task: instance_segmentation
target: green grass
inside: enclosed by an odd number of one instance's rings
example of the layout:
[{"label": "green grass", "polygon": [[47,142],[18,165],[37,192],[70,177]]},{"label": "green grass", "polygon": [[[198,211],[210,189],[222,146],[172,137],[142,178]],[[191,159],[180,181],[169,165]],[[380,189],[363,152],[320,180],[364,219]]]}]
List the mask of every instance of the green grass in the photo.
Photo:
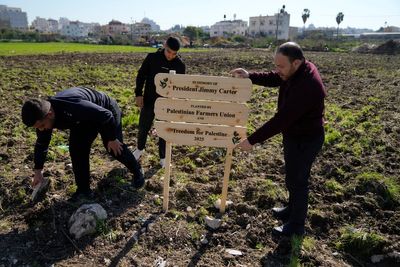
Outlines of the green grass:
[{"label": "green grass", "polygon": [[[0,41],[0,56],[28,55],[45,54],[70,53],[124,53],[147,52],[154,52],[157,48],[147,47],[128,46],[116,45],[102,45],[90,44],[68,43],[57,42],[45,43],[34,43],[12,42],[7,42],[1,43]],[[179,52],[187,52],[206,51],[203,49],[183,49]]]},{"label": "green grass", "polygon": [[356,176],[356,180],[360,187],[364,188],[365,191],[376,191],[375,193],[379,194],[387,201],[396,203],[400,203],[400,183],[394,178],[390,177],[386,177],[380,173],[372,172],[364,172]]},{"label": "green grass", "polygon": [[370,233],[350,227],[346,227],[341,229],[341,236],[336,243],[336,248],[347,252],[359,258],[366,259],[373,255],[382,253],[382,249],[389,243],[384,237],[374,233]]}]

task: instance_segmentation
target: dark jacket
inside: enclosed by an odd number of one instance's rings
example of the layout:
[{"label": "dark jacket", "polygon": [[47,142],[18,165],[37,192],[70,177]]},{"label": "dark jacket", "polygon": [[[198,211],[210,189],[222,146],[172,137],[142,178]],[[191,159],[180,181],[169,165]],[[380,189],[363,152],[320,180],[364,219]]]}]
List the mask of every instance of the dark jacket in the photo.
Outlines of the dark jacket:
[{"label": "dark jacket", "polygon": [[[116,140],[116,134],[117,124],[112,111],[117,102],[105,94],[91,89],[80,87],[74,87],[60,92],[48,99],[54,112],[55,116],[54,128],[59,129],[76,129],[82,127],[90,127],[96,129],[102,133],[102,137],[107,141]],[[35,169],[42,169],[44,164],[47,151],[52,135],[52,130],[47,130],[41,131],[37,130],[37,140],[35,146],[34,159]]]},{"label": "dark jacket", "polygon": [[[154,78],[156,74],[161,73],[169,73],[170,70],[175,70],[177,74],[185,74],[185,65],[182,61],[179,56],[175,57],[172,61],[168,61],[164,54],[164,49],[160,49],[156,52],[148,54],[142,64],[138,72],[136,80],[135,96],[144,96],[144,105],[149,106],[154,105],[156,99],[160,96],[156,92],[156,88],[154,82]],[[143,86],[144,88],[144,94],[143,91]]]},{"label": "dark jacket", "polygon": [[277,114],[247,138],[250,144],[260,143],[273,136],[281,132],[285,135],[294,136],[312,136],[323,132],[324,116],[324,99],[326,95],[326,91],[319,73],[315,65],[308,61],[305,61],[288,81],[283,81],[276,72],[254,73],[250,73],[250,78],[254,84],[272,87],[280,86],[279,90]]}]

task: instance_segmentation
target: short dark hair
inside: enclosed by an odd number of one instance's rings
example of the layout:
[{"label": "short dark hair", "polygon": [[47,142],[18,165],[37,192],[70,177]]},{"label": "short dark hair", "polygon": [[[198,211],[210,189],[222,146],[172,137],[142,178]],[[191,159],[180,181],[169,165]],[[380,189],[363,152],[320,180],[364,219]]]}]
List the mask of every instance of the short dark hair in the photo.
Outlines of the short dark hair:
[{"label": "short dark hair", "polygon": [[180,48],[180,42],[177,38],[173,37],[169,37],[166,42],[166,44],[170,49],[174,51],[178,51]]},{"label": "short dark hair", "polygon": [[281,54],[289,58],[289,61],[292,62],[297,59],[301,60],[305,59],[304,58],[303,52],[301,48],[297,43],[293,42],[287,42],[281,45],[280,45],[276,51],[276,54],[280,53]]},{"label": "short dark hair", "polygon": [[30,99],[26,101],[23,105],[21,114],[23,123],[28,127],[32,127],[38,120],[42,120],[48,113],[50,110],[51,105],[49,101],[41,99]]}]

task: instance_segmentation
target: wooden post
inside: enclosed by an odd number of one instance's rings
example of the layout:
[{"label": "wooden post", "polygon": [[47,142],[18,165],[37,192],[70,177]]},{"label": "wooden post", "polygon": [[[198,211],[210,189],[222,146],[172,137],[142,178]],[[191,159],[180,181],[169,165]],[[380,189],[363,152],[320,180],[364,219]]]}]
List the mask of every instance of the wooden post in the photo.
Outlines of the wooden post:
[{"label": "wooden post", "polygon": [[167,141],[166,144],[166,149],[165,168],[165,173],[163,191],[163,209],[165,213],[168,210],[169,196],[170,176],[171,164],[171,152],[172,146],[171,142]]},{"label": "wooden post", "polygon": [[223,185],[222,192],[220,209],[220,213],[224,213],[226,204],[228,189],[228,185],[231,168],[232,158],[232,153],[233,149],[232,147],[228,147],[227,150],[225,164],[223,181]]}]

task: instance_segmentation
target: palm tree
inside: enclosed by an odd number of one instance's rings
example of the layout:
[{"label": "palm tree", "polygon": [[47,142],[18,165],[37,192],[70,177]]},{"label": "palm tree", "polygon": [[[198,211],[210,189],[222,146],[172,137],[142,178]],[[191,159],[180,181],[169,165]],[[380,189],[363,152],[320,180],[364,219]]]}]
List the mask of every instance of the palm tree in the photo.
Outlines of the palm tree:
[{"label": "palm tree", "polygon": [[310,15],[310,10],[308,9],[304,9],[302,14],[303,24],[304,22],[303,31],[303,35],[304,37],[305,29],[305,24]]},{"label": "palm tree", "polygon": [[337,40],[338,38],[339,24],[343,21],[344,15],[342,12],[339,12],[336,17],[336,21],[338,25],[337,32]]}]

